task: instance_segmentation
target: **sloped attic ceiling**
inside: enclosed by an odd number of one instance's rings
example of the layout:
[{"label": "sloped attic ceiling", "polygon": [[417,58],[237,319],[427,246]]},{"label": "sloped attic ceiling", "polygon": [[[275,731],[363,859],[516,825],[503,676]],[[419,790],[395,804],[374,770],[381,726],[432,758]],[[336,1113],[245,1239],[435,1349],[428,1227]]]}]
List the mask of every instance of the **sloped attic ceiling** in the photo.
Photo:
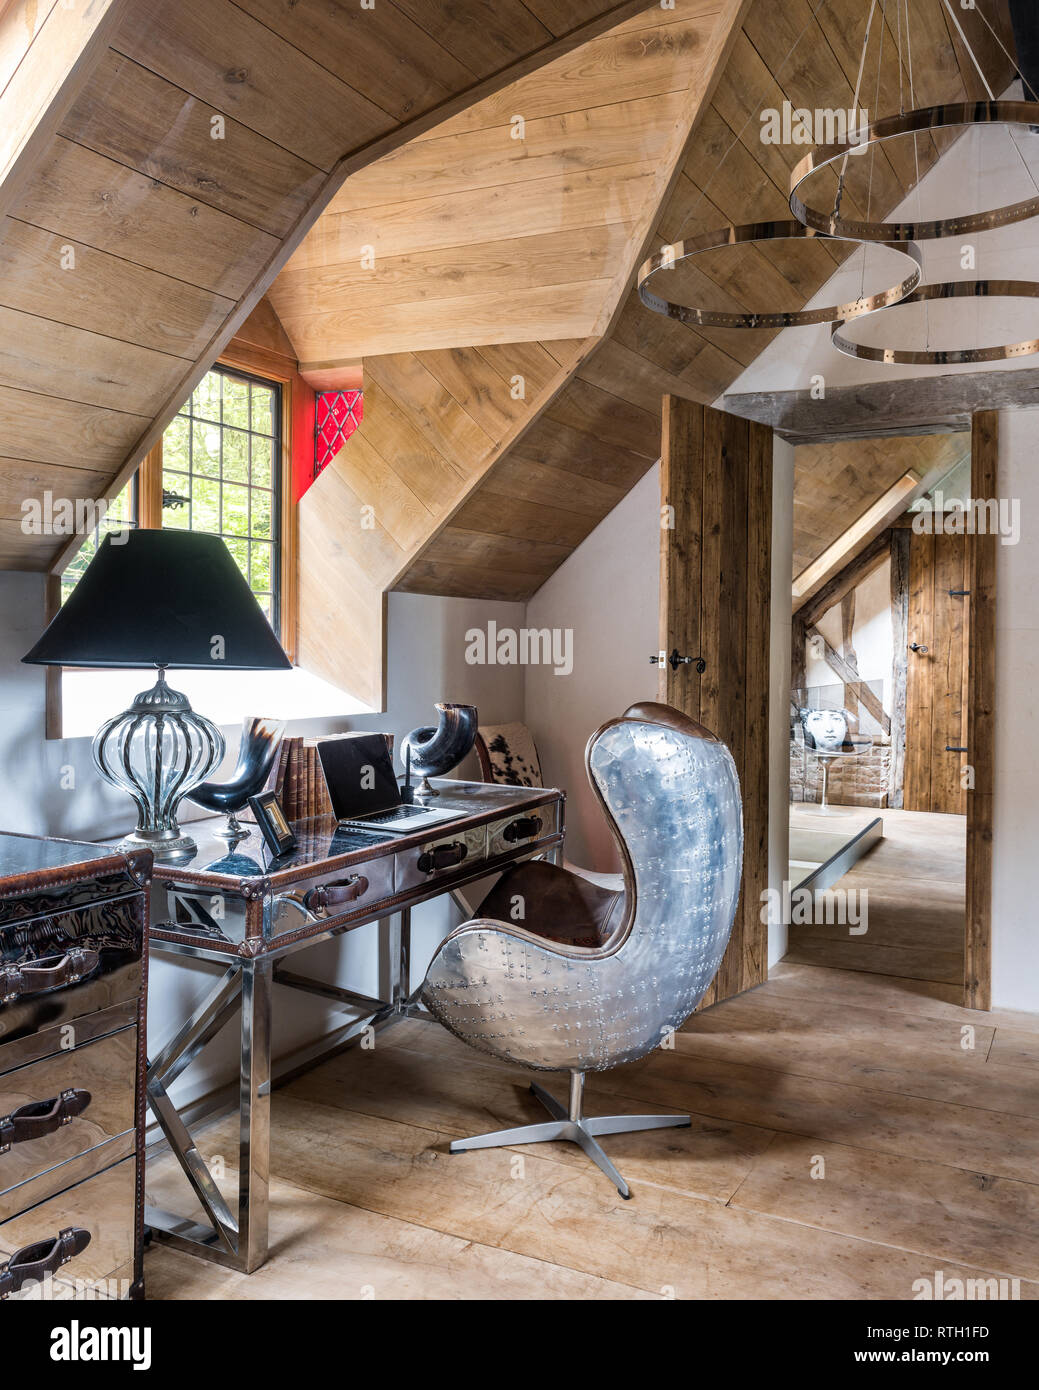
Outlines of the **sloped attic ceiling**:
[{"label": "sloped attic ceiling", "polygon": [[677,0],[673,9],[651,8],[420,136],[347,180],[272,286],[271,300],[297,351],[302,373],[312,379],[365,357],[397,352],[598,335],[609,320],[634,255],[645,239],[648,220],[664,195],[679,139],[683,139],[718,54],[712,40],[719,27],[720,0]]},{"label": "sloped attic ceiling", "polygon": [[[412,592],[527,599],[656,460],[660,449],[660,398],[666,392],[714,402],[775,337],[762,331],[694,330],[644,310],[629,282],[620,309],[602,338],[522,438],[500,456],[396,584]],[[869,5],[862,0],[827,0],[813,19],[809,4],[753,0],[709,103],[701,114],[654,232],[653,244],[661,244],[726,224],[789,217],[786,198],[790,170],[803,148],[762,143],[760,113],[765,106],[850,107]],[[711,307],[800,309],[844,259],[837,244],[764,254],[756,248],[702,258],[702,289]],[[915,0],[911,10],[914,79],[919,102],[973,99],[985,94],[939,0]],[[846,205],[881,216],[902,201],[917,179],[917,166],[910,149],[881,169],[869,190],[869,160],[860,161],[846,191]],[[963,22],[997,91],[1012,77],[1012,66],[975,12],[972,23],[965,11]],[[880,71],[880,103],[883,110],[899,109],[898,38],[886,31]],[[848,513],[862,513],[888,484],[863,472],[845,500]],[[918,147],[921,178],[951,144],[955,132]],[[989,6],[988,16],[1002,20],[1002,37],[1013,52],[1005,9]]]},{"label": "sloped attic ceiling", "polygon": [[384,0],[372,7],[319,0],[106,0],[70,5],[59,0],[7,0],[0,17],[0,566],[58,571],[80,542],[23,533],[21,502],[49,488],[64,498],[94,498],[118,492],[194,385],[246,318],[315,218],[348,176],[512,81],[646,8],[645,0]]}]

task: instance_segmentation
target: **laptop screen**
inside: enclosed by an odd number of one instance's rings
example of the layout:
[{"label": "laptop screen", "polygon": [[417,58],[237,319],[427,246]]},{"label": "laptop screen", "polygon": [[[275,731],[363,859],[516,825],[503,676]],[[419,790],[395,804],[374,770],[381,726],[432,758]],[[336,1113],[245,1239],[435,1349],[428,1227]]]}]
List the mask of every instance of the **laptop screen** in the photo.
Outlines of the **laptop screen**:
[{"label": "laptop screen", "polygon": [[322,741],[317,746],[331,805],[337,820],[344,820],[392,809],[401,805],[400,793],[385,739],[381,734],[360,734],[352,737]]}]

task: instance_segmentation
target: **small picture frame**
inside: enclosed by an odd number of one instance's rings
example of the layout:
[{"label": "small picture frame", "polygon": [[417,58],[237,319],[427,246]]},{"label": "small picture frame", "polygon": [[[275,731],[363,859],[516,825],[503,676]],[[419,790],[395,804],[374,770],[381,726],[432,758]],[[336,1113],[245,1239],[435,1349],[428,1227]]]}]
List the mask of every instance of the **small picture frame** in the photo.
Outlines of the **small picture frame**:
[{"label": "small picture frame", "polygon": [[283,855],[294,849],[298,842],[288,822],[275,792],[269,791],[249,798],[249,805],[266,842],[275,855]]}]

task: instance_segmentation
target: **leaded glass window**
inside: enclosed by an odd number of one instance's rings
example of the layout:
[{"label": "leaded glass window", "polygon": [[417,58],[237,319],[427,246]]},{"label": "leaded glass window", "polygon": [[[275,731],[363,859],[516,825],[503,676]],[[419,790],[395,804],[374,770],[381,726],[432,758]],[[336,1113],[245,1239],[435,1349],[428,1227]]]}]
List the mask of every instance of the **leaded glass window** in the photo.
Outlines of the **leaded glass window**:
[{"label": "leaded glass window", "polygon": [[215,533],[223,538],[276,632],[279,628],[280,418],[280,389],[275,383],[219,366],[209,371],[163,434],[163,527]]}]

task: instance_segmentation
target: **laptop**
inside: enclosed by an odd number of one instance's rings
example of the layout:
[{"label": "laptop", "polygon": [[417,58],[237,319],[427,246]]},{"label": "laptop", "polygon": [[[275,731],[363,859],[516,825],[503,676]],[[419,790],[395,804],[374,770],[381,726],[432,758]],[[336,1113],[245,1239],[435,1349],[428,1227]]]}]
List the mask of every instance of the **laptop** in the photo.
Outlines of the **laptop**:
[{"label": "laptop", "polygon": [[382,734],[361,734],[351,737],[321,741],[317,747],[333,813],[341,826],[392,834],[409,834],[428,826],[434,826],[463,818],[464,812],[433,809],[418,805],[403,804],[386,741]]}]

